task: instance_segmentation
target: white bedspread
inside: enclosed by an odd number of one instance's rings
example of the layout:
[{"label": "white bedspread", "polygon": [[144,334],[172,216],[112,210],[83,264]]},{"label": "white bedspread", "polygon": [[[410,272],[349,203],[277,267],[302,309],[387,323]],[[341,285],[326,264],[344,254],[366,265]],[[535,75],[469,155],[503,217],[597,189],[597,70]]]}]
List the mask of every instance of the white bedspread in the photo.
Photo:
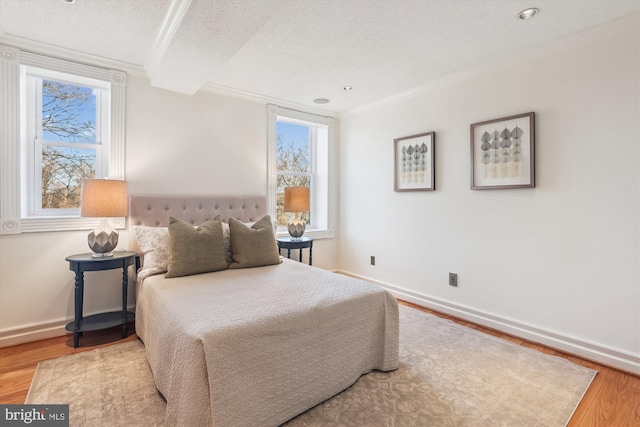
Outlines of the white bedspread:
[{"label": "white bedspread", "polygon": [[138,285],[136,331],[145,344],[147,355],[158,389],[167,399],[167,426],[276,426],[347,388],[363,374],[373,369],[388,371],[398,368],[398,308],[395,298],[388,292],[369,283],[286,260],[279,265],[238,270],[229,270],[166,280],[162,275],[148,277]]}]

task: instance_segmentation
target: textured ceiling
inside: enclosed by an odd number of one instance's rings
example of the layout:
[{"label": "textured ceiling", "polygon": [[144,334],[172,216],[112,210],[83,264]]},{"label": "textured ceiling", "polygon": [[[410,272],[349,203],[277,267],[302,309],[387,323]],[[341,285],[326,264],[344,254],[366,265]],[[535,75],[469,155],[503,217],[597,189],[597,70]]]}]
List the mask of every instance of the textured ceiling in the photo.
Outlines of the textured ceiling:
[{"label": "textured ceiling", "polygon": [[[321,107],[330,112],[350,111],[410,91],[441,77],[506,59],[519,53],[610,21],[636,13],[640,10],[640,0],[363,0],[78,0],[74,4],[66,4],[58,0],[0,0],[0,41],[10,44],[50,45],[122,63],[145,71],[155,87],[191,94],[202,88],[254,96],[317,108],[312,99],[328,98],[331,102]],[[516,14],[527,7],[538,7],[541,14],[528,21],[517,21]],[[343,91],[345,85],[353,86],[353,91]]]}]

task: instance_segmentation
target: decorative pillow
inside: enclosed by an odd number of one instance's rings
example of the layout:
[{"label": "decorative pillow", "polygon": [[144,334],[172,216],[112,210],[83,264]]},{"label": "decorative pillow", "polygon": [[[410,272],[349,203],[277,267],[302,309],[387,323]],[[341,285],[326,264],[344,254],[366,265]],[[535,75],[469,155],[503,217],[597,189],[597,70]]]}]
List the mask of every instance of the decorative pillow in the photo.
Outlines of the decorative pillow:
[{"label": "decorative pillow", "polygon": [[[277,232],[277,230],[278,226],[277,221],[273,220],[271,222],[273,228],[274,236]],[[243,224],[247,225],[248,227],[252,227],[257,222],[248,222]]]},{"label": "decorative pillow", "polygon": [[207,221],[195,228],[191,225],[174,217],[169,217],[170,253],[168,271],[165,277],[170,278],[222,270],[226,269],[228,265],[225,255],[222,226],[220,220],[212,219]]},{"label": "decorative pillow", "polygon": [[[227,260],[228,264],[233,263],[233,257],[231,249],[230,230],[229,224],[226,222],[222,222],[223,234],[224,243],[225,247],[225,253]],[[274,233],[276,233],[277,229],[277,221],[272,221]],[[253,226],[256,222],[251,222],[247,223],[243,223],[249,227]],[[219,215],[213,219],[221,220],[221,216]]]},{"label": "decorative pillow", "polygon": [[140,273],[144,272],[147,276],[157,274],[166,273],[168,268],[168,262],[170,250],[170,242],[169,231],[167,227],[133,226],[138,245],[143,256],[143,266]]},{"label": "decorative pillow", "polygon": [[266,215],[255,223],[250,227],[236,219],[230,217],[229,221],[231,248],[234,262],[228,268],[244,268],[278,264],[281,262],[277,247],[270,216]]}]

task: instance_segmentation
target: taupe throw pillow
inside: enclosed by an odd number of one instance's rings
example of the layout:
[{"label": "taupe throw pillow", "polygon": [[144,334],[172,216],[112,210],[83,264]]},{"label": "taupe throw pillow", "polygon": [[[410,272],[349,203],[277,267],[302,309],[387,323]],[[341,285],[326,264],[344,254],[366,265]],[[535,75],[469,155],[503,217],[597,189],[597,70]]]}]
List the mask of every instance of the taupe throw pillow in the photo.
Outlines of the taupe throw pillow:
[{"label": "taupe throw pillow", "polygon": [[250,227],[240,221],[233,218],[229,218],[230,235],[232,256],[234,261],[228,268],[243,268],[263,266],[277,264],[281,263],[277,247],[270,217],[266,215]]},{"label": "taupe throw pillow", "polygon": [[191,225],[174,217],[170,217],[169,223],[170,249],[168,271],[165,277],[170,278],[222,270],[226,269],[228,265],[225,255],[222,226],[220,220],[212,219],[207,221],[195,228]]}]

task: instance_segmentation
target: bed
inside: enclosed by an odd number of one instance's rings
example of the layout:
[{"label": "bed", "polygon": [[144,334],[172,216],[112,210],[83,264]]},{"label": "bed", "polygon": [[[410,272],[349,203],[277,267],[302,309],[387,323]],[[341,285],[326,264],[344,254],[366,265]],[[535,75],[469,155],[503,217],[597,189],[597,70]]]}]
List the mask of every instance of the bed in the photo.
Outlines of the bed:
[{"label": "bed", "polygon": [[[349,387],[362,375],[372,370],[389,371],[398,368],[398,308],[395,298],[388,292],[372,284],[278,257],[277,263],[249,268],[232,268],[168,278],[154,264],[162,255],[149,245],[142,231],[163,234],[169,223],[177,218],[192,226],[215,223],[215,218],[229,224],[232,244],[236,232],[251,230],[266,217],[266,199],[262,196],[161,196],[135,195],[130,197],[129,221],[132,239],[131,246],[145,256],[136,287],[136,332],[144,344],[157,389],[166,398],[166,426],[277,426]],[[238,225],[236,220],[255,225]]]}]

